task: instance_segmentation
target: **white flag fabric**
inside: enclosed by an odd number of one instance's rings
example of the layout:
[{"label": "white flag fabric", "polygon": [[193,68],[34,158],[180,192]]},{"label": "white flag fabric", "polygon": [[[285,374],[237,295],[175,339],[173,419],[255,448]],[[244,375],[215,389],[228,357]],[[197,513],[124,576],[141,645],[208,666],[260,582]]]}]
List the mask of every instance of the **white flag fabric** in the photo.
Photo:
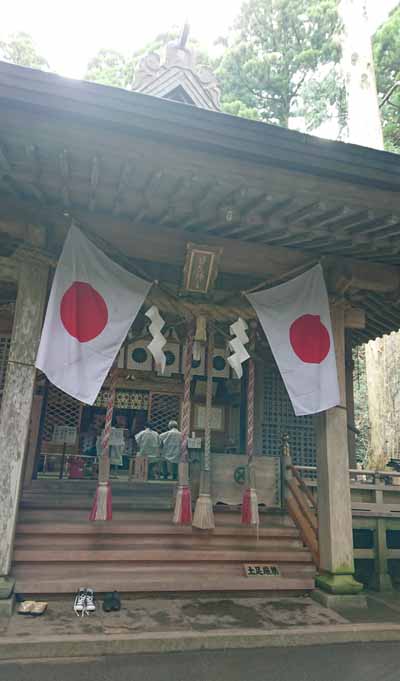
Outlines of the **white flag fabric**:
[{"label": "white flag fabric", "polygon": [[246,295],[254,308],[268,340],[290,398],[294,411],[297,416],[317,413],[338,405],[340,401],[335,352],[331,323],[328,297],[321,266],[317,265],[308,271],[290,281],[272,288]]},{"label": "white flag fabric", "polygon": [[53,384],[76,399],[88,404],[93,404],[106,377],[117,355],[130,327],[145,299],[151,284],[131,274],[110,259],[87,239],[74,224],[68,234],[55,272],[36,362],[36,367],[43,371]]}]

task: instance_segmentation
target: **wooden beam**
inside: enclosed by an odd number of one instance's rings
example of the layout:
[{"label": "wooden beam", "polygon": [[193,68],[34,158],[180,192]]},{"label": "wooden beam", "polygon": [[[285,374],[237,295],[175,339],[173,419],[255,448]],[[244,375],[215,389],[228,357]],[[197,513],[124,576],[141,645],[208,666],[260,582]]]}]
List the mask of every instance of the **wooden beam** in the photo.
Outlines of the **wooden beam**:
[{"label": "wooden beam", "polygon": [[12,169],[9,161],[3,148],[1,146],[0,149],[0,171],[1,175],[8,174],[10,174]]},{"label": "wooden beam", "polygon": [[32,192],[37,199],[39,201],[43,203],[45,199],[43,192],[41,188],[40,183],[42,172],[39,153],[37,146],[33,144],[30,144],[26,146],[25,150],[27,158],[29,159],[32,165],[32,181],[28,184]]},{"label": "wooden beam", "polygon": [[88,205],[89,211],[94,212],[96,205],[96,198],[97,190],[100,178],[100,160],[97,154],[95,154],[92,159],[90,181],[90,192]]},{"label": "wooden beam", "polygon": [[62,196],[63,204],[65,208],[69,208],[71,204],[70,196],[69,181],[70,173],[69,156],[68,152],[65,148],[59,155],[59,167],[61,179],[61,192]]},{"label": "wooden beam", "polygon": [[[202,232],[193,233],[170,228],[160,228],[149,225],[140,225],[123,218],[116,219],[105,213],[91,213],[81,210],[75,210],[73,217],[112,246],[127,258],[183,266],[186,258],[186,245],[189,240],[195,243],[219,247],[223,248],[219,268],[221,272],[245,275],[264,280],[268,278],[281,277],[288,271],[309,262],[312,257],[309,252],[264,244],[245,242],[234,239],[218,238]],[[400,289],[400,267],[378,263],[360,261],[332,255],[324,260],[330,271],[346,276],[351,280],[351,288],[381,292],[394,292]],[[70,217],[65,217],[60,209],[48,207],[43,212],[37,211],[37,222],[43,238],[46,232],[40,223],[50,225],[49,234],[54,250],[60,249],[70,224]],[[32,220],[13,217],[2,219],[0,213],[0,231],[20,241],[32,244],[32,226],[36,223]],[[21,204],[16,202],[7,204],[7,213],[16,216],[21,215]],[[33,243],[36,248],[39,243]]]},{"label": "wooden beam", "polygon": [[[286,196],[277,200],[272,197],[267,197],[266,200],[269,204],[269,208],[263,212],[262,216],[253,213],[247,216],[243,224],[229,231],[229,238],[233,236],[244,239],[249,238],[253,239],[263,235],[270,225],[272,219],[279,215],[279,219],[284,220],[286,210],[293,209],[293,205],[296,205],[294,198]],[[279,214],[283,209],[284,215],[280,216]],[[259,229],[254,229],[256,225]]]},{"label": "wooden beam", "polygon": [[121,211],[122,203],[124,195],[128,187],[132,174],[133,169],[133,165],[131,161],[126,161],[121,168],[120,175],[116,192],[114,199],[113,212],[114,215],[119,215]]},{"label": "wooden beam", "polygon": [[357,329],[365,329],[366,325],[366,317],[365,310],[358,308],[353,307],[345,308],[344,319],[344,324],[346,328]]},{"label": "wooden beam", "polygon": [[16,261],[11,258],[7,257],[0,257],[0,281],[12,282],[15,283],[18,281],[18,265]]}]

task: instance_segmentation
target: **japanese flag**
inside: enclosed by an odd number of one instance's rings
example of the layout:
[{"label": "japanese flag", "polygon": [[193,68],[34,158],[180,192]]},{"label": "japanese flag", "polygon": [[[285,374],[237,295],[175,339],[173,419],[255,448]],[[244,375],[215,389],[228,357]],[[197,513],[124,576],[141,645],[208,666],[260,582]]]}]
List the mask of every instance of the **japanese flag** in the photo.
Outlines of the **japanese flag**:
[{"label": "japanese flag", "polygon": [[297,416],[317,413],[338,405],[340,401],[335,352],[333,340],[328,298],[321,265],[317,265],[305,273],[288,282],[270,289],[246,295],[254,308],[268,340],[287,390],[295,412]]},{"label": "japanese flag", "polygon": [[111,260],[88,240],[76,227],[72,226],[67,236],[56,270],[50,295],[35,367],[43,371],[52,383],[65,392],[77,399],[88,404],[93,404],[131,325],[144,301],[151,284],[129,273]]}]

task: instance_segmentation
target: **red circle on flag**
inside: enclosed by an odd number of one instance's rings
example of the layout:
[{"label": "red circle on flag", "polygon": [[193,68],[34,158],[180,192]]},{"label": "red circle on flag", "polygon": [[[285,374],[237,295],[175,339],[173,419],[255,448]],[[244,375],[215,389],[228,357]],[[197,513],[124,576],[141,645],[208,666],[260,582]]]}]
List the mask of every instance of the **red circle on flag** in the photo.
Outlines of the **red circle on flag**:
[{"label": "red circle on flag", "polygon": [[290,327],[290,342],[293,349],[296,354],[303,362],[308,363],[319,364],[325,359],[329,352],[330,348],[330,337],[327,329],[320,319],[319,315],[306,314],[301,316],[292,323]]},{"label": "red circle on flag", "polygon": [[103,297],[89,284],[85,282],[75,281],[68,289],[63,296],[60,305],[60,312],[61,320],[67,332],[76,339],[81,342],[87,342],[97,337],[104,329],[108,321],[108,311],[106,303]]}]

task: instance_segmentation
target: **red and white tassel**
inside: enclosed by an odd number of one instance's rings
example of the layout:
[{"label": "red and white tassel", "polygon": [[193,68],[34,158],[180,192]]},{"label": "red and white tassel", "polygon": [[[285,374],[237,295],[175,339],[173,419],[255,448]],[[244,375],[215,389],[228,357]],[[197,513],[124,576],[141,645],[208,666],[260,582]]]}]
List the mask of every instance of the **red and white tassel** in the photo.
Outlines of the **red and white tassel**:
[{"label": "red and white tassel", "polygon": [[89,518],[92,521],[107,520],[107,521],[112,519],[112,494],[110,482],[99,482],[96,491],[96,493],[93,505]]},{"label": "red and white tassel", "polygon": [[242,512],[241,521],[244,525],[259,527],[259,520],[258,499],[256,489],[248,487],[245,491],[243,496],[242,505]]},{"label": "red and white tassel", "polygon": [[177,491],[173,521],[174,524],[192,524],[192,508],[191,491],[189,485],[179,485]]}]

